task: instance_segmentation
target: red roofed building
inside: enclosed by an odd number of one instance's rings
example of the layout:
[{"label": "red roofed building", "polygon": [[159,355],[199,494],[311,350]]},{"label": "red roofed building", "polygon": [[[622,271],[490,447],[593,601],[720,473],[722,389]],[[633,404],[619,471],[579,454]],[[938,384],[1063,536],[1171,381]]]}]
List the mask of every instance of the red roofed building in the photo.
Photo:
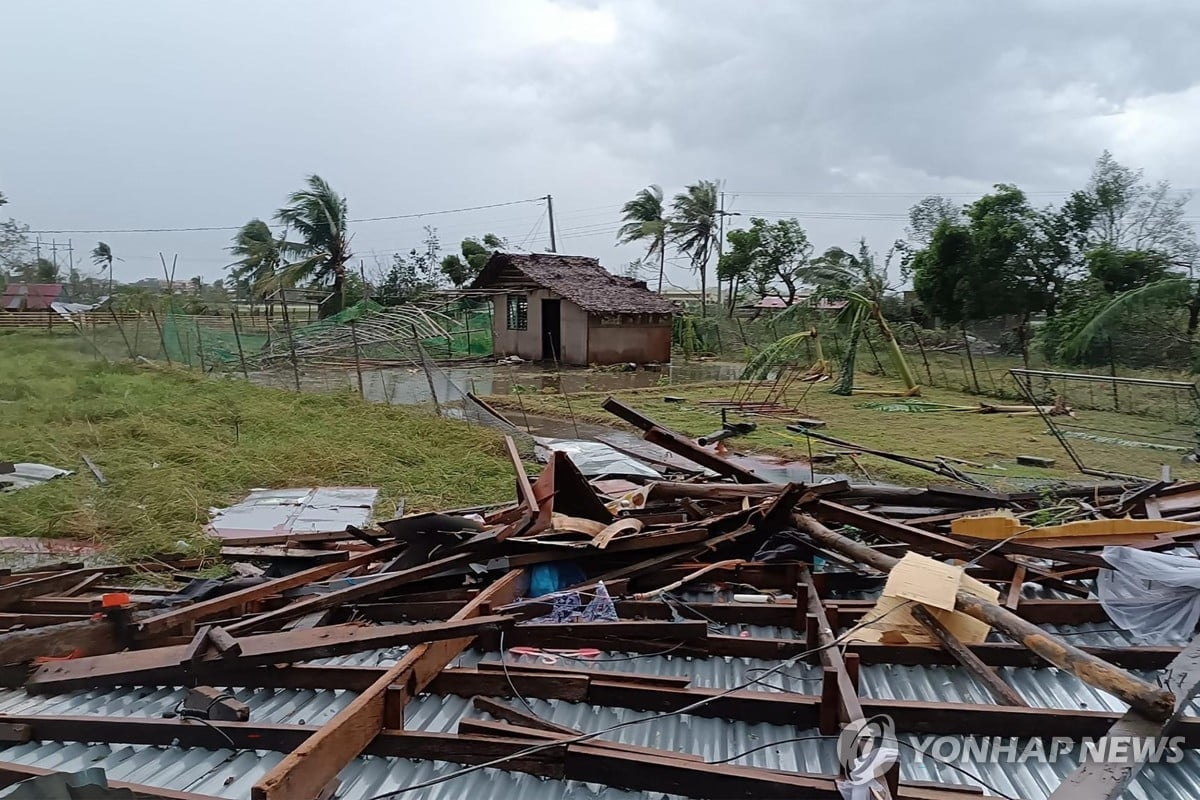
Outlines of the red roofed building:
[{"label": "red roofed building", "polygon": [[69,302],[68,292],[65,286],[59,283],[45,284],[21,283],[9,283],[4,289],[3,295],[0,299],[0,310],[13,312],[28,311],[51,311],[51,304],[57,302]]}]

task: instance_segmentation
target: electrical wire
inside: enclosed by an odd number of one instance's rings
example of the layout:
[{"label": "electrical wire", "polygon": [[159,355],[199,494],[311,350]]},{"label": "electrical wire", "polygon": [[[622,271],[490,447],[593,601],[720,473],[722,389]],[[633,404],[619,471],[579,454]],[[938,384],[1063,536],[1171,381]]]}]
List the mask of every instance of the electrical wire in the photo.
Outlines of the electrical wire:
[{"label": "electrical wire", "polygon": [[[91,234],[193,232],[216,231],[239,231],[243,226],[208,226],[165,228],[88,229],[43,229],[26,231],[32,234]],[[447,214],[480,210],[528,203],[545,202],[545,196],[540,197],[467,207],[364,218],[349,219],[348,222],[357,223],[411,219]]]},{"label": "electrical wire", "polygon": [[[971,772],[946,759],[937,756],[931,753],[922,751],[910,743],[895,739],[895,743],[908,748],[922,755],[952,768],[969,778],[975,781],[1005,800],[1016,800],[1016,799],[993,786],[978,775]],[[811,735],[807,736],[792,737],[767,743],[760,745],[728,758],[706,762],[712,764],[719,764],[731,762],[758,751],[785,744],[816,740],[828,740],[829,737]]]},{"label": "electrical wire", "polygon": [[[597,731],[529,747],[511,754],[460,769],[447,775],[372,796],[367,800],[385,800],[402,794],[447,782],[453,779],[549,749],[585,742],[624,728],[685,714],[742,690],[757,681],[753,679],[672,711],[658,713],[645,718],[625,721]],[[775,667],[767,668],[764,677],[792,666],[801,659],[838,645],[840,641],[865,625],[865,620],[828,643],[805,651],[785,660]],[[869,621],[874,623],[905,605],[901,604],[889,610],[882,616]]]},{"label": "electrical wire", "polygon": [[505,657],[507,651],[504,644],[504,639],[505,633],[502,627],[499,636],[499,643],[501,651],[501,662],[503,673],[510,689],[515,697],[519,699],[531,713],[534,713],[532,706],[524,696],[517,689],[510,675],[507,660]]}]

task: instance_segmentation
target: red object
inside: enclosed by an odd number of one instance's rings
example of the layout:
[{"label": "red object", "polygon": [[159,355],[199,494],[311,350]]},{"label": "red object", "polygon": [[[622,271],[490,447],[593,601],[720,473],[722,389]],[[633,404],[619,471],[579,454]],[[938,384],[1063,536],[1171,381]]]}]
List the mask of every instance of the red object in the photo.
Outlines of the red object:
[{"label": "red object", "polygon": [[103,594],[101,600],[102,608],[110,608],[126,606],[132,602],[129,594],[124,592]]},{"label": "red object", "polygon": [[79,649],[74,649],[67,656],[55,657],[48,656],[42,657],[36,657],[33,661],[34,664],[44,664],[65,661],[80,657],[82,653]]}]

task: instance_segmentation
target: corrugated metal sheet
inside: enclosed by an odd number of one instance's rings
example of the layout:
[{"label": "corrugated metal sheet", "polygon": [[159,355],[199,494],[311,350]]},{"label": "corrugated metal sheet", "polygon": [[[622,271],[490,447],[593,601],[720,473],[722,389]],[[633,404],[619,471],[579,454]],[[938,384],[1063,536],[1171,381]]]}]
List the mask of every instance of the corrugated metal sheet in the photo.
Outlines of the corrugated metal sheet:
[{"label": "corrugated metal sheet", "polygon": [[[66,770],[101,765],[113,779],[234,798],[249,797],[250,787],[284,756],[267,752],[33,742],[0,750],[0,759]],[[604,737],[631,744],[694,753],[710,761],[724,761],[755,747],[773,744],[730,763],[827,774],[837,772],[835,741],[812,730],[676,715],[624,727]],[[560,664],[597,670],[687,676],[698,687],[730,688],[761,679],[745,688],[765,692],[788,691],[812,694],[820,690],[820,670],[800,663],[767,677],[764,673],[779,662],[731,658],[700,659],[668,656],[610,656],[602,660],[559,660]],[[974,783],[1013,797],[1043,800],[1077,763],[1067,755],[1054,762],[979,763],[969,758],[957,759],[955,766],[980,778],[977,782],[953,767],[928,759],[920,763],[908,752],[901,754],[904,780]],[[22,690],[0,691],[0,713],[155,717],[174,708],[184,695],[181,689],[135,688],[32,697]],[[497,770],[481,770],[440,785],[400,795],[405,800],[459,800],[501,796],[534,800],[568,798],[619,800],[650,795],[573,782],[553,781]],[[990,703],[990,699],[961,667],[863,666],[861,694],[868,697],[949,702]],[[314,725],[325,723],[354,698],[347,691],[235,689],[232,693],[251,707],[253,722]],[[1090,688],[1071,675],[1053,668],[1004,668],[999,673],[1033,706],[1123,711],[1122,702]],[[343,770],[340,798],[358,800],[456,772],[458,765],[363,756]],[[1175,800],[1200,797],[1200,752],[1190,751],[1181,764],[1148,766],[1125,795],[1132,800]],[[588,731],[655,718],[647,712],[529,699],[532,711],[553,721]],[[466,698],[427,696],[416,699],[406,711],[406,725],[429,732],[454,732],[464,714],[473,714]],[[1127,636],[1101,624],[1058,628],[1078,644],[1128,644]],[[406,648],[392,648],[319,662],[328,664],[389,666],[399,660]],[[732,635],[787,637],[791,631],[753,626],[721,626]],[[482,656],[468,651],[456,664],[474,666]],[[901,740],[915,746],[918,737],[906,736]],[[537,664],[537,657],[521,656],[526,663]],[[689,601],[708,599],[701,595],[687,595]]]}]

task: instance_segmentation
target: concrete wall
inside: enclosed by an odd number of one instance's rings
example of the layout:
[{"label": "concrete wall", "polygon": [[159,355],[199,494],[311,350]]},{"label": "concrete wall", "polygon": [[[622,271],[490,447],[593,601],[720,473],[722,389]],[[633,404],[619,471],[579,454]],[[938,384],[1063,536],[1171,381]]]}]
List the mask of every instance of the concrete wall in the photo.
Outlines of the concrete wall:
[{"label": "concrete wall", "polygon": [[588,363],[603,365],[627,362],[642,364],[651,362],[669,363],[671,359],[672,324],[668,315],[635,315],[605,316],[593,314],[589,316],[588,340],[589,344]]},{"label": "concrete wall", "polygon": [[[498,294],[493,297],[493,349],[496,356],[517,355],[527,360],[541,360],[543,356],[542,347],[542,317],[541,300],[546,299],[559,299],[558,295],[546,289],[525,291],[528,301],[527,330],[509,331],[507,325],[507,294]],[[580,365],[588,363],[588,316],[579,306],[565,299],[560,299],[561,342],[560,362],[565,364]],[[515,290],[512,294],[521,294]]]}]

